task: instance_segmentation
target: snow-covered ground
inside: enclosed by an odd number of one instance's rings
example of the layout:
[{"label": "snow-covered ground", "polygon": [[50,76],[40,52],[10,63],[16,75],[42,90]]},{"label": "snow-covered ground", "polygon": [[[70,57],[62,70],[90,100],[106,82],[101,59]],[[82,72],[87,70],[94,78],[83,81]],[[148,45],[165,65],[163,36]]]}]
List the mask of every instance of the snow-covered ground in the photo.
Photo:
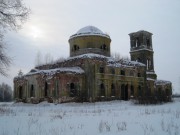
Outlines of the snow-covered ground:
[{"label": "snow-covered ground", "polygon": [[0,103],[0,135],[98,135],[121,135],[119,134],[127,135],[180,135],[180,99],[175,99],[174,102],[165,104],[157,105],[136,105],[129,101],[112,101],[108,102],[86,103],[75,103],[55,104],[43,102],[44,103],[36,104],[12,103]]}]

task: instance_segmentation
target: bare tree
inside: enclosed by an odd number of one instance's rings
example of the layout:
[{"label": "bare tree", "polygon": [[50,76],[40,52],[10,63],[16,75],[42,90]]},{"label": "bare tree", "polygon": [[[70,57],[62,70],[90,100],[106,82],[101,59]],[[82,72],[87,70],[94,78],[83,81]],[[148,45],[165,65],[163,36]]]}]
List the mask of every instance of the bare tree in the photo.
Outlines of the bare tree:
[{"label": "bare tree", "polygon": [[130,60],[128,56],[122,56],[118,53],[111,53],[111,58],[112,56],[115,60],[119,61],[117,60],[123,60],[121,59],[126,60]]},{"label": "bare tree", "polygon": [[58,58],[55,62],[58,62],[56,63],[61,62],[62,62],[66,59],[63,57]]},{"label": "bare tree", "polygon": [[0,74],[4,76],[8,76],[7,75],[6,71],[9,66],[10,66],[11,62],[11,58],[8,56],[7,56],[5,51],[6,49],[4,45],[4,43],[3,45],[1,40],[0,42]]},{"label": "bare tree", "polygon": [[44,58],[45,62],[45,64],[52,64],[53,62],[53,58],[51,54],[49,53],[47,53]]},{"label": "bare tree", "polygon": [[0,102],[4,101],[2,102],[7,101],[12,101],[12,96],[13,94],[11,86],[7,85],[9,84],[2,83],[1,85],[0,83]]},{"label": "bare tree", "polygon": [[8,67],[9,67],[11,63],[11,59],[10,58],[5,51],[6,49],[6,45],[3,39],[4,39],[4,33],[8,30],[13,30],[17,31],[26,20],[29,15],[30,11],[31,10],[26,7],[25,7],[23,2],[21,1],[23,0],[0,0],[0,74],[6,76],[7,76],[7,72],[6,71]]},{"label": "bare tree", "polygon": [[40,51],[38,51],[35,59],[35,66],[39,66],[43,64],[42,57],[42,55]]}]

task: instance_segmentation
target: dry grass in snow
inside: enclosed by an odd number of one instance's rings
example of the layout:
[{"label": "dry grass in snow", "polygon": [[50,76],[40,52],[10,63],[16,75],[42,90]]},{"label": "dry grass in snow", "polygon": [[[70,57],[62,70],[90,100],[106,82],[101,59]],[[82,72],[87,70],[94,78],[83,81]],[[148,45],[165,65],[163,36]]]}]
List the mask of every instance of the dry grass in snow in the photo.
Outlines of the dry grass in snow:
[{"label": "dry grass in snow", "polygon": [[129,101],[112,101],[108,102],[86,103],[72,103],[58,104],[56,105],[44,102],[39,104],[10,103],[0,103],[0,135],[61,135],[105,135],[103,134],[112,135],[120,135],[118,134],[129,135],[137,134],[140,135],[180,135],[180,99],[175,99],[174,102],[165,104],[157,105],[136,105]]}]

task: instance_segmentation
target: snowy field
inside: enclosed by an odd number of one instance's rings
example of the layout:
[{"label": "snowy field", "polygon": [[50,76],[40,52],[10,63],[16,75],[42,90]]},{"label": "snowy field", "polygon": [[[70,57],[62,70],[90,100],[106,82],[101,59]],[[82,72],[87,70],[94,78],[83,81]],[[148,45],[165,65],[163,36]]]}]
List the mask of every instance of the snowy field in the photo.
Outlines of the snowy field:
[{"label": "snowy field", "polygon": [[44,103],[36,104],[12,103],[0,103],[0,135],[98,135],[152,135],[180,135],[180,99],[175,99],[174,102],[165,104],[157,105],[150,105],[146,106],[142,105],[135,105],[130,101],[112,101],[108,102],[86,103],[73,103],[55,104],[43,102]]}]

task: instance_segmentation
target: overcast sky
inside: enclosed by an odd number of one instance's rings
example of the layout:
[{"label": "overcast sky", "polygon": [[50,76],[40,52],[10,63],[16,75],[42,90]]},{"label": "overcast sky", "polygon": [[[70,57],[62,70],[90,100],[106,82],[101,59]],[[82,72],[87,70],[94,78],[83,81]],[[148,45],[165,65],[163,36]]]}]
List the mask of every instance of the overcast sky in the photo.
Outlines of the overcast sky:
[{"label": "overcast sky", "polygon": [[111,38],[111,52],[117,52],[124,56],[129,56],[130,46],[130,40],[128,34],[134,32],[141,30],[145,30],[153,33],[153,45],[154,53],[155,71],[159,79],[172,81],[174,89],[174,92],[180,93],[180,42],[180,0],[24,0],[25,5],[30,8],[32,12],[27,22],[23,26],[21,30],[17,32],[8,32],[6,35],[6,41],[8,44],[8,53],[13,59],[13,63],[9,71],[9,77],[7,78],[0,76],[0,83],[3,82],[7,83],[13,86],[13,79],[17,74],[20,69],[21,69],[25,75],[28,72],[35,66],[35,58],[39,50],[43,56],[49,53],[56,59],[63,57],[69,57],[69,47],[68,40],[71,35],[76,33],[79,29],[88,25],[92,25],[97,27],[104,32],[109,34]]}]

